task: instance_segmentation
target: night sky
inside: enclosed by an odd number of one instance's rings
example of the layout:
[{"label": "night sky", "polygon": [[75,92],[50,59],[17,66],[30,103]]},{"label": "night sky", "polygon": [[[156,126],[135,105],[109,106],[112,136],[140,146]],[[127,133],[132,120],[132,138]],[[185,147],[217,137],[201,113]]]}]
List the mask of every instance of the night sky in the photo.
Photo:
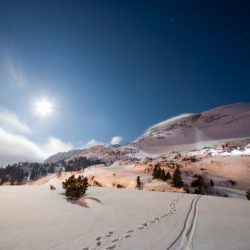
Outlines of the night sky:
[{"label": "night sky", "polygon": [[[70,142],[73,147],[79,147],[91,140],[108,143],[114,135],[124,137],[122,143],[135,139],[153,124],[182,113],[191,113],[203,111],[218,106],[238,102],[250,102],[250,1],[140,1],[107,1],[103,0],[45,1],[15,1],[0,1],[0,105],[2,109],[16,116],[20,121],[28,126],[32,132],[24,136],[36,144],[46,143],[47,138],[52,136],[66,142]],[[53,113],[49,116],[40,118],[33,111],[34,101],[45,97],[53,103]],[[21,131],[11,131],[16,135]]]}]

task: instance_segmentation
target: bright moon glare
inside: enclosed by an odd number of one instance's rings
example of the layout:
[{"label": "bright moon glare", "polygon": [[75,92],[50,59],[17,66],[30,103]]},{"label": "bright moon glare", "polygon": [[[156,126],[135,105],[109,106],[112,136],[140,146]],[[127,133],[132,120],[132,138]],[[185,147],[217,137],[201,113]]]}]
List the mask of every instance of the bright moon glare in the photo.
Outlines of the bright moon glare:
[{"label": "bright moon glare", "polygon": [[51,102],[47,101],[49,100],[44,99],[39,101],[38,101],[36,105],[36,109],[37,113],[41,115],[42,116],[47,116],[52,113],[52,109],[53,109]]}]

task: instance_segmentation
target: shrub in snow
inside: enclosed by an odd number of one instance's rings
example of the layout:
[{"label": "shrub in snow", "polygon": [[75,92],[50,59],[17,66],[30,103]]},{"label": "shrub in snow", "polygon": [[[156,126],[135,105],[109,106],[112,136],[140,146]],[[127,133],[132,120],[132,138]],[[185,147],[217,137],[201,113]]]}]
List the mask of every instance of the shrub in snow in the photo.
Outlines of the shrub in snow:
[{"label": "shrub in snow", "polygon": [[102,187],[104,186],[99,182],[95,180],[93,182],[93,186]]},{"label": "shrub in snow", "polygon": [[123,185],[119,184],[118,183],[116,187],[119,188],[125,188]]},{"label": "shrub in snow", "polygon": [[229,180],[228,182],[233,186],[234,186],[238,183],[237,182],[233,180]]},{"label": "shrub in snow", "polygon": [[73,174],[72,176],[65,180],[62,184],[62,185],[65,190],[65,195],[70,199],[77,199],[85,194],[86,191],[88,187],[88,181],[87,177],[81,176],[80,175],[77,179]]},{"label": "shrub in snow", "polygon": [[50,190],[56,190],[56,188],[52,185],[50,185]]}]

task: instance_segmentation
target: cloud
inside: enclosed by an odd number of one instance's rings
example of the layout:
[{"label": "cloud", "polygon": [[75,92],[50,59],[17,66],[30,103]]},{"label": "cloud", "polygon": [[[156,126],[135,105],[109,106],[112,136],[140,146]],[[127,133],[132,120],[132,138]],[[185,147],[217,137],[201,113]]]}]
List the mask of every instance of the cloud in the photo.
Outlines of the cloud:
[{"label": "cloud", "polygon": [[1,127],[7,130],[19,132],[27,134],[32,132],[31,131],[31,130],[26,123],[25,123],[18,118],[17,115],[1,107],[0,108],[0,127]]},{"label": "cloud", "polygon": [[26,137],[26,136],[7,131],[0,127],[0,165],[12,164],[21,161],[36,161],[41,162],[50,156],[58,152],[70,151],[74,147],[70,143],[66,143],[57,138],[53,137],[48,138],[48,141],[44,144],[39,144],[32,141]]},{"label": "cloud", "polygon": [[40,144],[33,141],[26,136],[33,133],[32,132],[31,128],[24,122],[20,120],[16,114],[0,106],[0,166],[3,165],[14,163],[21,161],[36,161],[41,162],[53,154],[60,152],[70,151],[73,147],[71,143],[66,143],[57,138],[50,136],[44,144]]},{"label": "cloud", "polygon": [[5,63],[5,67],[8,77],[8,81],[11,86],[20,87],[23,85],[24,81],[24,74],[22,69],[21,66],[16,63],[14,65],[14,63],[10,55],[6,55]]},{"label": "cloud", "polygon": [[48,157],[59,152],[66,152],[72,149],[73,149],[73,145],[70,143],[66,143],[57,138],[54,137],[50,137],[45,145],[42,145],[42,147],[47,157]]},{"label": "cloud", "polygon": [[61,152],[68,151],[72,149],[73,147],[70,143],[66,143],[55,137],[50,137],[45,144],[39,144],[32,141],[25,136],[6,131],[2,128],[0,128],[0,165],[12,164],[21,161],[35,161],[42,162],[50,156],[56,153]]},{"label": "cloud", "polygon": [[13,163],[21,161],[42,161],[46,156],[44,151],[37,145],[28,139],[24,136],[13,133],[7,131],[2,128],[0,128],[0,164],[3,165],[11,163]]},{"label": "cloud", "polygon": [[115,136],[111,139],[110,143],[111,145],[115,145],[120,144],[123,139],[123,137],[119,136]]},{"label": "cloud", "polygon": [[[35,142],[28,137],[29,134],[32,134],[32,129],[24,122],[20,120],[16,114],[4,108],[0,108],[0,166],[4,166],[8,164],[11,164],[24,161],[33,161],[42,162],[50,156],[59,152],[66,152],[73,149],[73,145],[69,142],[64,142],[58,138],[52,136],[48,137],[47,141],[43,144]],[[95,139],[92,139],[85,144],[82,148],[87,148],[99,145],[104,145],[106,146],[110,144],[113,145],[119,144],[124,139],[120,136],[114,136],[109,143],[104,143],[99,141]]]},{"label": "cloud", "polygon": [[84,144],[83,148],[88,148],[93,147],[99,145],[104,145],[105,143],[97,141],[98,140],[92,139],[89,141],[85,144]]},{"label": "cloud", "polygon": [[120,142],[124,139],[120,136],[115,136],[113,137],[112,137],[111,141],[108,143],[101,142],[95,139],[94,138],[89,141],[88,142],[84,144],[82,148],[88,148],[93,147],[98,145],[102,145],[107,146],[111,144],[111,145],[115,145],[120,144]]}]

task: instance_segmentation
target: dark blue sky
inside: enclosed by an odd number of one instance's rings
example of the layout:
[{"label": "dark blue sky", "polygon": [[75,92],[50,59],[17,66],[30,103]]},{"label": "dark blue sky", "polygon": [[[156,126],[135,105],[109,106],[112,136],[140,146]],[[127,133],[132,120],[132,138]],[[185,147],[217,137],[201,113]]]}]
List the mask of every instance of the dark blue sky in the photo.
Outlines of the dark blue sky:
[{"label": "dark blue sky", "polygon": [[[102,142],[107,142],[115,135],[122,135],[125,142],[136,138],[147,128],[153,124],[182,113],[197,112],[230,103],[250,101],[250,1],[120,1],[91,0],[71,1],[19,1],[0,1],[0,76],[0,106],[14,112],[34,130],[33,139],[42,142],[44,138],[52,135],[79,146],[93,138]],[[34,100],[44,96],[54,101],[56,107],[53,115],[44,119],[38,119],[31,111]]]}]

